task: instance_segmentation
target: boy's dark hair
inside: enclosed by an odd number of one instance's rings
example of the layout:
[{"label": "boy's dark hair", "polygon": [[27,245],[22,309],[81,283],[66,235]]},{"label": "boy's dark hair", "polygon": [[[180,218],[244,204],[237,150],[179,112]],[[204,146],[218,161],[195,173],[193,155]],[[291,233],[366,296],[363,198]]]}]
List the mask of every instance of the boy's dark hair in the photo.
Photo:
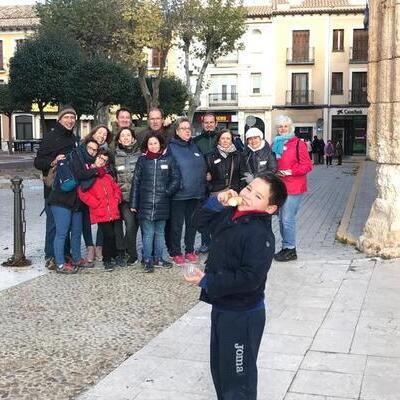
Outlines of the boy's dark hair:
[{"label": "boy's dark hair", "polygon": [[122,107],[118,109],[116,113],[116,118],[118,118],[119,114],[122,112],[128,112],[130,115],[131,117],[132,114],[130,110],[129,109],[125,107]]},{"label": "boy's dark hair", "polygon": [[162,152],[165,148],[165,140],[163,136],[157,133],[149,133],[144,139],[141,145],[141,149],[142,153],[146,153],[148,150],[147,145],[148,147],[148,142],[151,138],[155,138],[159,141],[160,145],[160,151]]},{"label": "boy's dark hair", "polygon": [[133,138],[136,139],[137,139],[135,131],[131,128],[125,127],[124,128],[120,128],[117,133],[114,140],[115,140],[115,144],[117,145],[119,144],[118,140],[119,142],[120,135],[122,131],[127,130],[131,132]]},{"label": "boy's dark hair", "polygon": [[276,205],[279,209],[285,203],[287,196],[287,190],[285,185],[281,179],[275,175],[271,174],[265,174],[257,177],[263,180],[270,185],[269,205]]},{"label": "boy's dark hair", "polygon": [[229,133],[231,135],[231,139],[233,143],[233,135],[231,131],[229,129],[225,128],[223,129],[217,133],[216,138],[216,142],[215,142],[217,145],[221,137],[224,133]]},{"label": "boy's dark hair", "polygon": [[84,141],[86,144],[89,140],[93,139],[93,135],[101,128],[107,129],[105,130],[107,131],[106,142],[109,144],[112,140],[112,136],[111,132],[107,126],[103,124],[102,124],[95,126],[89,133],[89,134],[85,136]]}]

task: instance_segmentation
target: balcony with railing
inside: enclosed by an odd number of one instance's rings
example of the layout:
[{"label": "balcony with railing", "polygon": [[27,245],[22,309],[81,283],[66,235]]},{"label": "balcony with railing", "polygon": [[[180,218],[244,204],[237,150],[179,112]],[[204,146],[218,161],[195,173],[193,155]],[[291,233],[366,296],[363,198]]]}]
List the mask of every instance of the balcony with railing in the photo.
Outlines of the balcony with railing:
[{"label": "balcony with railing", "polygon": [[230,93],[210,93],[209,96],[209,106],[237,106],[238,104],[238,94],[234,92]]},{"label": "balcony with railing", "polygon": [[287,48],[286,59],[286,65],[311,65],[315,63],[314,47],[297,47],[293,48]]},{"label": "balcony with railing", "polygon": [[236,51],[220,57],[216,59],[215,64],[217,66],[223,64],[229,64],[227,65],[237,64],[238,62],[238,52]]},{"label": "balcony with railing", "polygon": [[349,103],[350,105],[359,106],[368,106],[367,94],[366,90],[359,89],[357,90],[349,90]]},{"label": "balcony with railing", "polygon": [[349,59],[350,63],[367,63],[368,61],[368,43],[354,47],[350,47],[349,50]]},{"label": "balcony with railing", "polygon": [[289,106],[310,106],[314,104],[314,90],[295,90],[293,91],[286,91],[286,105]]}]

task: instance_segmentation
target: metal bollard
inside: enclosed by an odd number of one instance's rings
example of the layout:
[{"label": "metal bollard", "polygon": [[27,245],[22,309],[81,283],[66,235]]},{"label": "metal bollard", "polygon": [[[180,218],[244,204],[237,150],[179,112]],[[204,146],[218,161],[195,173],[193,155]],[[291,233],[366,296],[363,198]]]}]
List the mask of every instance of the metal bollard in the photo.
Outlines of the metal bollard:
[{"label": "metal bollard", "polygon": [[22,193],[22,189],[23,187],[22,183],[23,179],[17,176],[11,179],[11,188],[14,193],[14,253],[11,258],[1,264],[4,266],[26,266],[31,265],[30,260],[26,259],[24,254],[25,246],[25,224],[24,211],[25,207],[24,200]]}]

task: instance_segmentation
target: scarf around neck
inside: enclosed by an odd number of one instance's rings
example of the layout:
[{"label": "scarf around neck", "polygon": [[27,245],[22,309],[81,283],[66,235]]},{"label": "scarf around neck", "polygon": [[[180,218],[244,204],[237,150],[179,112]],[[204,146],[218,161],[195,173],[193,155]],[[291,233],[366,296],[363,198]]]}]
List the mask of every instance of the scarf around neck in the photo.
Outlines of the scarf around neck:
[{"label": "scarf around neck", "polygon": [[286,135],[280,135],[276,136],[273,142],[272,149],[272,150],[276,155],[276,159],[280,159],[284,150],[284,146],[288,140],[296,136],[295,135],[295,134],[296,133],[292,132]]},{"label": "scarf around neck", "polygon": [[148,150],[145,154],[145,157],[150,160],[154,160],[159,158],[163,153],[162,151],[158,152],[155,153]]},{"label": "scarf around neck", "polygon": [[218,145],[217,144],[217,148],[222,157],[227,158],[229,154],[234,152],[236,149],[235,145],[233,143],[227,148],[223,148],[222,146]]}]

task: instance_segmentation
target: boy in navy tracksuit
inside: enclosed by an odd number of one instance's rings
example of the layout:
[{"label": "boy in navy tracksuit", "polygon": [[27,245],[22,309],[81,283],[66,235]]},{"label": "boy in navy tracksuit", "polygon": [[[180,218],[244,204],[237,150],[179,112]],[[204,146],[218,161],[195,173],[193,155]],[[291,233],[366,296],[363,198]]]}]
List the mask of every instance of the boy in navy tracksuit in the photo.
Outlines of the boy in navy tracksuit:
[{"label": "boy in navy tracksuit", "polygon": [[193,275],[185,276],[186,281],[202,288],[200,297],[202,301],[212,304],[210,362],[212,376],[218,400],[255,400],[257,396],[257,370],[256,361],[265,323],[264,291],[268,272],[274,255],[275,239],[271,227],[271,216],[284,202],[287,196],[285,187],[281,180],[274,176],[257,177],[239,193],[243,203],[237,207],[227,207],[229,198],[238,196],[235,191],[229,190],[209,198],[194,216],[196,227],[200,231],[205,228],[211,228],[212,244],[204,273],[197,268]]}]

